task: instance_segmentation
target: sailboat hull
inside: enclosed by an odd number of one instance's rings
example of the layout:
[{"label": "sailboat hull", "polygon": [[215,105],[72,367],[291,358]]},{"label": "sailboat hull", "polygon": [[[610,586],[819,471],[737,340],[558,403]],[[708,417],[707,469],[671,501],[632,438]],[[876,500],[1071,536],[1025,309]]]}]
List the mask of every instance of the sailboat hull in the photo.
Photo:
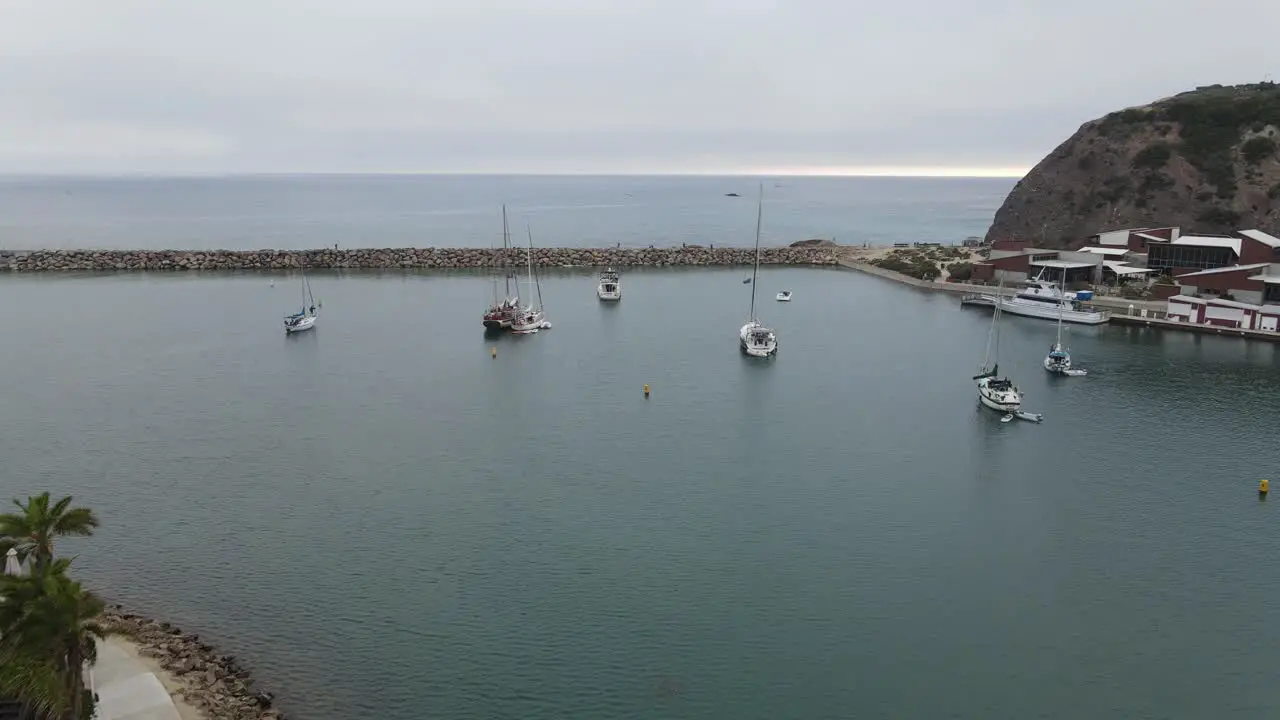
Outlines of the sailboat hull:
[{"label": "sailboat hull", "polygon": [[1046,356],[1043,362],[1044,368],[1049,372],[1053,374],[1064,374],[1071,369],[1071,363],[1069,358],[1060,358],[1052,356]]},{"label": "sailboat hull", "polygon": [[314,329],[317,320],[317,316],[307,316],[292,324],[286,322],[285,327],[286,334],[300,333]]},{"label": "sailboat hull", "polygon": [[773,356],[777,353],[778,347],[776,336],[773,331],[763,327],[757,323],[752,322],[745,325],[740,329],[740,350],[748,356],[764,358]]},{"label": "sailboat hull", "polygon": [[1019,411],[1021,404],[1021,395],[1015,391],[1007,390],[1001,391],[980,383],[979,388],[979,401],[983,406],[1002,413],[1013,413]]},{"label": "sailboat hull", "polygon": [[511,326],[511,331],[516,334],[531,334],[543,329],[548,329],[552,326],[546,320],[543,311],[526,308],[513,322]]},{"label": "sailboat hull", "polygon": [[741,341],[740,346],[742,353],[750,357],[763,358],[768,358],[776,355],[778,349],[776,343],[766,347],[761,347],[749,346],[746,341]]}]

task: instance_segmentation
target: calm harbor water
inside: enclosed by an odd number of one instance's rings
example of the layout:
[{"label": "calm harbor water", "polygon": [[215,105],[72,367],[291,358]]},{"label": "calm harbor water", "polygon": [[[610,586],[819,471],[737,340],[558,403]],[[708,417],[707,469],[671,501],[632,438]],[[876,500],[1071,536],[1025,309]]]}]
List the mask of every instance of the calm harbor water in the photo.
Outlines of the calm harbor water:
[{"label": "calm harbor water", "polygon": [[[1256,480],[1277,475],[1273,435],[1280,389],[1276,347],[1245,341],[1124,328],[1072,329],[1069,344],[1088,378],[1050,378],[1038,365],[1053,336],[1052,323],[1007,317],[1000,359],[1046,422],[1005,424],[977,406],[972,376],[985,346],[990,316],[956,301],[842,270],[779,269],[761,273],[762,317],[780,332],[780,356],[766,363],[740,357],[736,337],[749,301],[741,269],[629,272],[620,305],[599,304],[590,275],[551,272],[542,279],[552,331],[487,341],[478,320],[491,286],[481,274],[323,273],[313,280],[324,311],[315,333],[285,338],[279,320],[298,298],[297,277],[257,275],[12,276],[0,279],[0,365],[6,373],[0,412],[0,497],[51,489],[96,507],[104,523],[98,538],[64,543],[88,581],[131,606],[172,619],[243,657],[291,715],[312,720],[511,718],[1257,718],[1280,708],[1280,627],[1273,622],[1280,583],[1277,500],[1258,502]],[[796,292],[790,305],[771,299],[783,287]]]}]

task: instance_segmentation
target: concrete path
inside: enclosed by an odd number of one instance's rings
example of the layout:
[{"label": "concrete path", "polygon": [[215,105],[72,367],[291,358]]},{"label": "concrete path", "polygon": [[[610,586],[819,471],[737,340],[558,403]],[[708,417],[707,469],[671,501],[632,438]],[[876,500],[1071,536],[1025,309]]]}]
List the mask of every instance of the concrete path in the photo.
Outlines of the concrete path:
[{"label": "concrete path", "polygon": [[160,676],[173,681],[158,666],[138,654],[136,646],[124,638],[113,638],[98,643],[98,659],[90,673],[90,686],[98,696],[96,720],[199,720],[202,716],[191,707],[170,695],[177,683],[171,682],[168,688]]}]

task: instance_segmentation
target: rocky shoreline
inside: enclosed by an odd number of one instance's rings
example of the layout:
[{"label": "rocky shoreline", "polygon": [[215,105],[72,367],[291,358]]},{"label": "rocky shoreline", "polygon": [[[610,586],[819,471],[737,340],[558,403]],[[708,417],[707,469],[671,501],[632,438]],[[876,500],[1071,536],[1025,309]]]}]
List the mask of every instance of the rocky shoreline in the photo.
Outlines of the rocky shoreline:
[{"label": "rocky shoreline", "polygon": [[[522,266],[527,262],[525,249],[452,248],[386,248],[234,251],[228,250],[68,250],[0,251],[0,271],[25,272],[89,271],[282,270],[301,268],[329,269],[342,268],[365,269],[458,269],[498,267],[504,265]],[[667,248],[535,248],[534,264],[541,267],[585,267],[600,266],[629,267],[737,266],[754,264],[754,248],[716,248],[684,246]],[[761,263],[771,265],[804,265],[835,266],[839,258],[839,246],[802,241],[788,247],[761,248]]]},{"label": "rocky shoreline", "polygon": [[187,633],[167,622],[163,622],[130,612],[118,605],[109,605],[104,614],[104,625],[137,644],[141,655],[155,659],[161,667],[183,685],[182,697],[191,705],[217,720],[284,720],[285,714],[273,708],[273,694],[257,688],[249,672],[242,667],[233,656],[222,654],[195,634]]}]

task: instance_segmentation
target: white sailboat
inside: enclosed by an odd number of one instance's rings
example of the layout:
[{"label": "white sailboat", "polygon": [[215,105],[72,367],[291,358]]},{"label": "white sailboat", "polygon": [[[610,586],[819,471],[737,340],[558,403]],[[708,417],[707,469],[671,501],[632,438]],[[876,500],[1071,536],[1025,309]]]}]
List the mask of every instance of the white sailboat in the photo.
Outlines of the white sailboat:
[{"label": "white sailboat", "polygon": [[[1043,364],[1046,370],[1051,373],[1070,376],[1082,376],[1087,374],[1086,370],[1073,368],[1070,352],[1062,344],[1063,320],[1063,305],[1059,305],[1059,310],[1057,326],[1057,338],[1045,358]],[[1065,278],[1064,276],[1061,292],[1065,295]]]},{"label": "white sailboat", "polygon": [[1008,378],[999,376],[998,358],[999,350],[999,324],[1001,316],[1001,307],[998,303],[994,308],[992,323],[988,339],[986,354],[979,374],[972,378],[977,384],[980,403],[984,406],[1009,415],[1017,413],[1021,407],[1022,397],[1020,392]]},{"label": "white sailboat", "polygon": [[753,274],[749,282],[751,286],[751,300],[749,320],[740,330],[740,345],[742,352],[752,357],[770,357],[776,355],[778,348],[776,332],[760,323],[755,313],[756,285],[760,259],[760,243],[763,189],[761,183],[758,204],[755,255]]},{"label": "white sailboat", "polygon": [[520,307],[520,300],[517,281],[515,295],[512,294],[512,281],[516,276],[506,264],[506,255],[511,246],[506,207],[504,203],[502,207],[503,227],[503,258],[505,293],[500,298],[498,290],[497,273],[493,275],[494,296],[492,302],[485,312],[483,319],[483,325],[487,331],[496,331],[510,329],[512,325],[512,319]]},{"label": "white sailboat", "polygon": [[284,327],[287,334],[302,332],[313,329],[317,321],[319,306],[313,297],[307,276],[303,268],[302,273],[303,284],[302,293],[302,307],[300,312],[284,317]]},{"label": "white sailboat", "polygon": [[610,267],[606,271],[602,272],[598,282],[597,291],[598,298],[603,301],[617,301],[621,300],[622,294],[619,274]]},{"label": "white sailboat", "polygon": [[519,308],[512,317],[511,332],[519,334],[531,334],[543,329],[551,329],[551,323],[546,320],[540,288],[540,283],[534,269],[532,259],[533,243],[530,229],[529,232],[529,249],[527,255],[527,261],[529,277],[528,283],[536,288],[537,305],[531,304]]}]

